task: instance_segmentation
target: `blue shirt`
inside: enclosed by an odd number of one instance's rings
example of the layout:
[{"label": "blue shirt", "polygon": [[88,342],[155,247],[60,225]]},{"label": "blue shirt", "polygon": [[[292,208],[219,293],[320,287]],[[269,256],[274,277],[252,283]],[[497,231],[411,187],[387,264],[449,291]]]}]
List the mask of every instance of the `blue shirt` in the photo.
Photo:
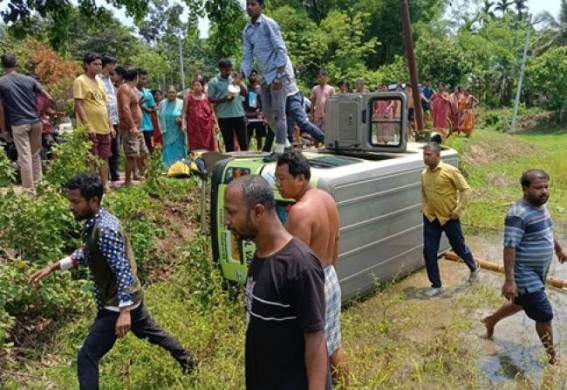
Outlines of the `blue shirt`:
[{"label": "blue shirt", "polygon": [[[119,220],[113,215],[101,208],[97,214],[85,222],[82,232],[83,241],[85,241],[90,230],[97,222],[101,233],[99,237],[98,246],[103,255],[107,260],[109,266],[115,274],[118,285],[118,293],[119,307],[132,305],[132,296],[126,292],[128,288],[134,284],[134,278],[132,274],[129,262],[126,255],[125,243],[123,238],[119,231]],[[87,265],[87,259],[82,248],[75,250],[71,256],[75,264]],[[95,284],[95,293],[99,309],[102,309],[103,305],[100,292]]]},{"label": "blue shirt", "polygon": [[[240,94],[230,101],[219,103],[215,103],[214,105],[217,118],[236,118],[245,116],[244,108],[242,99],[240,99]],[[220,99],[229,95],[228,88],[234,81],[231,75],[226,80],[219,75],[210,80],[207,91],[208,96],[214,99]]]},{"label": "blue shirt", "polygon": [[553,223],[546,206],[535,207],[523,200],[519,200],[508,211],[505,221],[504,248],[514,248],[516,252],[514,271],[515,281],[520,293],[533,292],[543,289],[545,285],[545,280],[553,257],[554,249]]},{"label": "blue shirt", "polygon": [[108,78],[101,73],[95,77],[102,82],[105,88],[107,97],[107,106],[109,117],[111,121],[111,124],[116,125],[118,124],[118,112],[117,103],[116,90],[110,76]]},{"label": "blue shirt", "polygon": [[269,86],[276,77],[277,69],[281,67],[285,67],[285,73],[289,78],[293,77],[293,70],[283,38],[278,24],[272,19],[261,14],[255,22],[249,21],[245,27],[243,33],[243,55],[241,71],[247,78],[251,73],[254,56],[256,60],[263,77],[263,79]]},{"label": "blue shirt", "polygon": [[[142,97],[146,100],[143,102],[142,107],[151,108],[155,108],[156,104],[153,95],[149,89],[144,89],[141,93]],[[153,131],[153,126],[151,118],[151,113],[147,112],[142,109],[142,131]]]}]

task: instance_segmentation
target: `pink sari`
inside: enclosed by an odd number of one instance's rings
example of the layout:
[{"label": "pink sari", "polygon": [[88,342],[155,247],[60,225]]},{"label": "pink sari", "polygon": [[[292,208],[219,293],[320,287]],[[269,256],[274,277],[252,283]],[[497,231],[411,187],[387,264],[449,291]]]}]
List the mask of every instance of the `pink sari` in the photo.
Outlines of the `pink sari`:
[{"label": "pink sari", "polygon": [[445,130],[449,128],[448,122],[449,116],[451,109],[450,98],[448,92],[443,92],[434,94],[430,99],[432,103],[433,124],[434,128],[441,130]]}]

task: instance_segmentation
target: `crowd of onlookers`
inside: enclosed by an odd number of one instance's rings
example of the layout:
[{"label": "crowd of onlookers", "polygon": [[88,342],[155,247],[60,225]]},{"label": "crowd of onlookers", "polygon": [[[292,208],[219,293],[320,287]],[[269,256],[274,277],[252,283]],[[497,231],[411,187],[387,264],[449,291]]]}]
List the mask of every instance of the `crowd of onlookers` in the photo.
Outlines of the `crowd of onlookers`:
[{"label": "crowd of onlookers", "polygon": [[[229,59],[220,60],[218,66],[219,73],[208,81],[198,76],[187,91],[179,91],[172,84],[164,91],[147,89],[148,73],[145,69],[117,66],[116,57],[87,53],[83,59],[84,73],[75,79],[73,86],[74,105],[77,124],[85,126],[92,144],[92,154],[102,161],[96,166],[106,188],[132,184],[144,176],[146,158],[160,145],[164,171],[193,151],[247,151],[253,138],[258,151],[271,152],[275,135],[264,119],[261,95],[262,74],[253,69],[246,80],[240,73],[234,71]],[[35,79],[16,73],[16,58],[9,54],[2,57],[5,76],[0,79],[0,96],[3,103],[1,112],[8,120],[3,120],[5,139],[13,139],[19,156],[18,160],[24,187],[33,189],[33,183],[41,179],[41,165],[39,158],[41,147],[41,133],[50,132],[50,116],[62,114],[54,111],[51,97]],[[329,76],[323,69],[317,73],[317,83],[306,98],[299,92],[287,96],[285,108],[288,145],[307,144],[317,146],[324,141],[326,101],[336,94],[370,92],[362,78],[355,79],[353,90],[346,78],[339,81],[336,88],[329,84]],[[471,133],[474,128],[473,106],[479,101],[467,90],[457,86],[451,95],[441,82],[435,91],[430,80],[426,80],[425,85],[419,90],[425,120],[431,121],[432,127],[446,137],[453,131]],[[401,84],[377,86],[376,92],[402,91],[408,95],[408,135],[416,131],[415,107],[411,87],[408,82],[404,88]],[[401,105],[398,100],[375,102],[373,116],[375,122],[401,116]],[[376,141],[387,143],[395,139],[392,124],[377,125]],[[121,179],[119,171],[119,157],[122,148],[125,159],[125,176]]]}]

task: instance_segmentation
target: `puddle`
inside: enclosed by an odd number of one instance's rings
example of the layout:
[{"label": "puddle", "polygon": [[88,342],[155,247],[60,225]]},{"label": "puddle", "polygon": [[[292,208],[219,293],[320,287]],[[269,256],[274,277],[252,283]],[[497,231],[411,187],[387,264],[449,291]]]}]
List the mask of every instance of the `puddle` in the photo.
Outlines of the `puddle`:
[{"label": "puddle", "polygon": [[[496,326],[493,340],[481,339],[479,365],[489,382],[497,388],[509,388],[508,386],[524,389],[567,389],[567,378],[549,373],[550,369],[545,362],[545,356],[543,348],[535,330],[535,323],[522,312],[503,320]],[[553,307],[554,313],[553,325],[554,335],[554,343],[563,366],[567,364],[567,323],[567,291],[548,287],[546,290]],[[467,242],[475,257],[496,263],[502,264],[502,235],[467,236]],[[489,288],[494,288],[498,295],[503,282],[503,274],[490,271],[482,271],[481,283]],[[567,264],[562,265],[554,258],[548,275],[561,279],[567,279]],[[479,319],[497,309],[497,305],[493,307],[479,308],[476,315]],[[561,242],[567,245],[567,241],[562,236],[566,226],[556,226],[556,231]]]}]

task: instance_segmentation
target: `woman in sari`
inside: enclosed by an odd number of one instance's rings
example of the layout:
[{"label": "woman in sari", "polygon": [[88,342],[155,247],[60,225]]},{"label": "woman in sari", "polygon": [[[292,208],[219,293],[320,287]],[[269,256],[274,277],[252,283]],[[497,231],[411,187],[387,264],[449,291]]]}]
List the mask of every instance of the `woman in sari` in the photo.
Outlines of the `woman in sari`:
[{"label": "woman in sari", "polygon": [[448,136],[448,130],[449,126],[448,122],[449,116],[451,109],[451,105],[449,93],[447,92],[443,83],[439,83],[438,90],[430,99],[432,106],[433,127],[445,138]]},{"label": "woman in sari", "polygon": [[[387,144],[390,142],[394,141],[394,124],[390,122],[394,118],[395,104],[395,100],[379,100],[374,103],[373,121],[376,129],[376,142],[380,144]],[[381,84],[377,92],[388,92],[388,88],[386,84]]]},{"label": "woman in sari", "polygon": [[182,118],[183,101],[177,98],[177,89],[173,86],[169,86],[166,95],[167,99],[161,102],[158,111],[158,118],[163,139],[162,161],[166,170],[173,164],[179,160],[187,156],[185,132],[181,128]]},{"label": "woman in sari", "polygon": [[459,103],[459,108],[463,110],[461,115],[462,123],[461,130],[469,137],[474,130],[474,113],[473,111],[474,107],[478,101],[476,97],[471,94],[469,89],[465,89],[463,97]]},{"label": "woman in sari", "polygon": [[198,78],[194,81],[192,92],[187,94],[183,106],[182,125],[184,129],[187,129],[188,137],[188,145],[190,151],[203,150],[213,151],[217,150],[216,145],[216,132],[218,129],[218,125],[213,108],[204,90],[204,79]]},{"label": "woman in sari", "polygon": [[454,132],[460,133],[460,123],[459,102],[462,96],[462,90],[461,86],[457,86],[454,92],[450,96],[450,103],[451,107],[450,114],[450,119],[452,123],[452,128]]}]

